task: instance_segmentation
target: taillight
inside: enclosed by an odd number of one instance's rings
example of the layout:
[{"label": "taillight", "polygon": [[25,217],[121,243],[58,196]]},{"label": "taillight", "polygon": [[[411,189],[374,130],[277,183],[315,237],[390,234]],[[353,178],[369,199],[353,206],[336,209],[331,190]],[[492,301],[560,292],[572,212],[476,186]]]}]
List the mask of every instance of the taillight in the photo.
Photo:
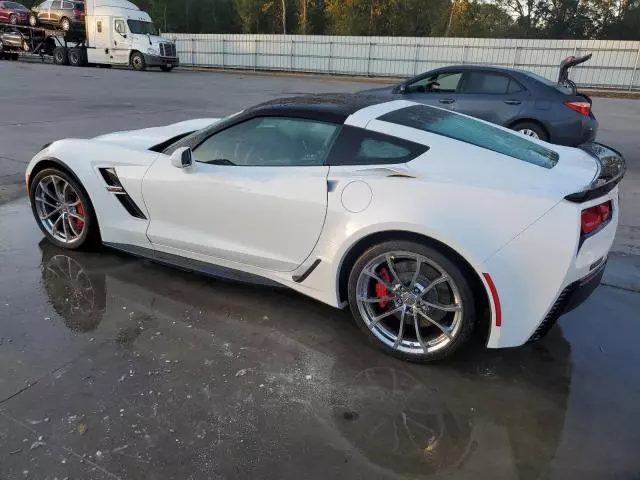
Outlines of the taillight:
[{"label": "taillight", "polygon": [[564,105],[573,110],[585,116],[589,116],[591,109],[591,104],[588,102],[580,102],[564,101]]},{"label": "taillight", "polygon": [[599,205],[585,209],[581,213],[581,234],[586,235],[592,232],[605,223],[611,218],[612,208],[611,201],[608,201]]}]

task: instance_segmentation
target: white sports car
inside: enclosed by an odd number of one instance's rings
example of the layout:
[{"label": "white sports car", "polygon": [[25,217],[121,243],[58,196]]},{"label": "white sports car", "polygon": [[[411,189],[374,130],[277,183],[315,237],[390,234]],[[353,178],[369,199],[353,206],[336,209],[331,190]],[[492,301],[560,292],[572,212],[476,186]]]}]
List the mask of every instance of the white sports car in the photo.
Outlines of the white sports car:
[{"label": "white sports car", "polygon": [[53,142],[36,155],[27,168],[26,180],[35,219],[51,243],[72,250],[94,241],[159,262],[219,276],[283,285],[340,309],[348,305],[362,330],[383,349],[408,360],[426,361],[444,358],[484,331],[488,348],[513,347],[542,337],[560,315],[581,302],[599,284],[618,225],[618,184],[626,169],[620,153],[595,143],[579,149],[550,145],[470,117],[407,101],[386,101],[372,96],[319,95],[267,102],[223,119],[200,119],[162,127],[106,135],[92,139],[70,139]]}]

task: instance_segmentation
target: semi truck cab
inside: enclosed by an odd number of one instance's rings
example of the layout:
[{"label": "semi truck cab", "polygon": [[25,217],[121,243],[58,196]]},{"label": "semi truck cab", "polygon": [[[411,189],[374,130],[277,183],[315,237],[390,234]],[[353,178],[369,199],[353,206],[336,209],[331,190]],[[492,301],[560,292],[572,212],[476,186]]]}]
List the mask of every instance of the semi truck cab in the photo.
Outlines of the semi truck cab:
[{"label": "semi truck cab", "polygon": [[88,63],[99,64],[130,65],[137,70],[144,70],[148,67],[159,67],[165,71],[169,71],[179,64],[175,43],[163,38],[149,15],[127,0],[86,0],[86,30],[87,46],[86,53]]}]

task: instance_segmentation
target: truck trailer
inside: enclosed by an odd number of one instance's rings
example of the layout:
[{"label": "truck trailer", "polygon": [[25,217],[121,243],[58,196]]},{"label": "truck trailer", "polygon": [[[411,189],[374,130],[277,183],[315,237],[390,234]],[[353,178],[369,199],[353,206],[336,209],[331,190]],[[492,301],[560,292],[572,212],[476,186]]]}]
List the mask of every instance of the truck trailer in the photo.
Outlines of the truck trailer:
[{"label": "truck trailer", "polygon": [[158,67],[167,73],[180,64],[175,44],[162,36],[149,15],[127,0],[85,0],[85,20],[82,26],[65,30],[52,27],[26,26],[0,23],[0,57],[16,59],[20,54],[33,53],[53,57],[53,62],[62,65],[83,66],[87,65],[108,66],[130,66],[134,69],[141,71],[151,67]]}]

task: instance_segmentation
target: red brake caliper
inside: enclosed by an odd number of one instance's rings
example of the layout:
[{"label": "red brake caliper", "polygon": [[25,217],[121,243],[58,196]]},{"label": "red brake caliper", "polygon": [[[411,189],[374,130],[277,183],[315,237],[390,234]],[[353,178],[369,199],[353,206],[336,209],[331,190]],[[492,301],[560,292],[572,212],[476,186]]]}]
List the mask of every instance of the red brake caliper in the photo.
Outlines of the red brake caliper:
[{"label": "red brake caliper", "polygon": [[[76,207],[76,211],[78,215],[84,218],[84,213],[85,215],[84,209],[82,203],[79,203]],[[74,218],[76,225],[80,232],[81,231],[84,225],[84,221],[78,218]]]},{"label": "red brake caliper", "polygon": [[[381,282],[377,282],[375,285],[375,289],[376,297],[379,298],[388,297],[389,292],[386,286]],[[379,271],[380,277],[388,283],[391,284],[391,277],[386,267],[382,267]],[[379,300],[378,304],[380,308],[384,308],[388,305],[388,300]]]}]

